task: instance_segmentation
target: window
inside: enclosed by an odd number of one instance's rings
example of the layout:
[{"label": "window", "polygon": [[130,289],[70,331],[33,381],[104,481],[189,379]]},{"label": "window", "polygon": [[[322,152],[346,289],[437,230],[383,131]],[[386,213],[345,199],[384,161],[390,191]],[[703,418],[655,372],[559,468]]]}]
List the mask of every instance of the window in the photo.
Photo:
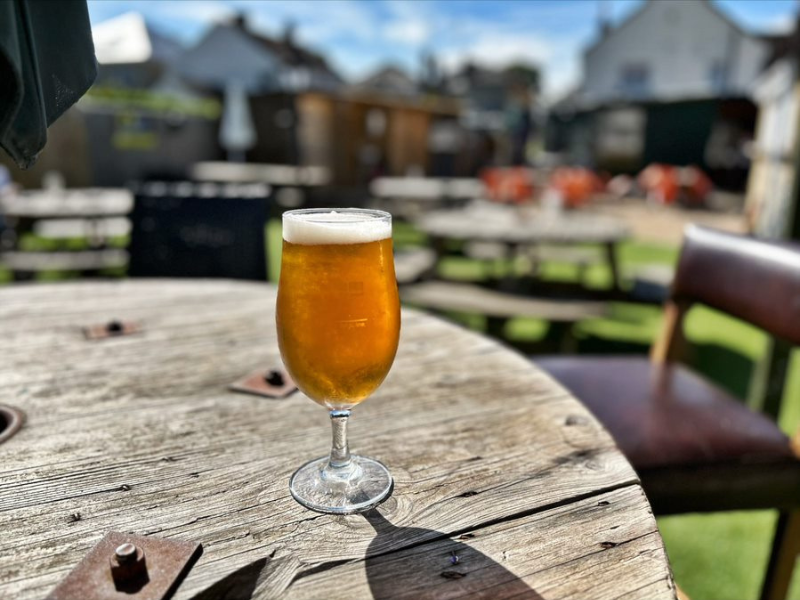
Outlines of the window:
[{"label": "window", "polygon": [[722,60],[715,60],[712,64],[709,70],[709,80],[714,91],[719,93],[723,91],[726,85],[727,73],[725,62]]},{"label": "window", "polygon": [[639,64],[629,64],[623,66],[620,74],[619,89],[623,95],[631,97],[641,97],[647,95],[649,91],[650,79],[649,69],[647,65]]}]

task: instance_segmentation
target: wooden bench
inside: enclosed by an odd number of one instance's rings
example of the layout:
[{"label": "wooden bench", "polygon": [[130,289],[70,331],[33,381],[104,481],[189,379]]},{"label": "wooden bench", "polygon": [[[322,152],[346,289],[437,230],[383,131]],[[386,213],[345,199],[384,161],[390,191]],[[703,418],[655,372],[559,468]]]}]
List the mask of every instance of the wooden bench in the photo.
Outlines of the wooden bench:
[{"label": "wooden bench", "polygon": [[130,219],[123,217],[109,217],[100,219],[46,219],[38,221],[33,225],[33,233],[38,237],[50,240],[63,240],[81,238],[86,238],[90,240],[104,240],[114,237],[122,237],[130,235],[131,229]]},{"label": "wooden bench", "polygon": [[626,276],[632,283],[629,295],[636,301],[658,304],[663,304],[668,298],[670,286],[674,277],[675,270],[672,266],[661,264],[645,264],[634,267],[627,271]]},{"label": "wooden bench", "polygon": [[431,277],[435,271],[437,260],[436,254],[433,250],[426,248],[416,248],[414,249],[402,250],[396,251],[394,257],[396,278],[399,285],[407,285]]},{"label": "wooden bench", "polygon": [[26,279],[37,273],[45,271],[71,271],[84,272],[125,267],[128,263],[128,252],[121,249],[104,249],[102,250],[87,250],[70,252],[66,251],[56,252],[34,252],[12,251],[0,254],[0,266],[13,271],[17,279]]},{"label": "wooden bench", "polygon": [[[512,260],[518,257],[524,257],[530,264],[530,273],[537,273],[543,263],[557,263],[573,265],[578,269],[578,279],[584,282],[586,269],[591,265],[602,264],[604,260],[598,249],[581,247],[546,245],[530,245],[517,250],[512,246],[500,242],[484,241],[472,241],[464,244],[463,253],[467,257],[484,262],[485,267],[491,267],[499,260]],[[489,268],[488,274],[497,274]]]},{"label": "wooden bench", "polygon": [[[126,218],[132,207],[133,199],[131,192],[125,189],[88,188],[84,189],[49,189],[23,192],[13,197],[4,197],[0,203],[0,210],[9,228],[8,238],[0,253],[0,266],[9,269],[16,280],[26,280],[43,271],[67,271],[90,275],[106,269],[125,267],[128,262],[128,253],[122,249],[105,247],[109,238],[127,236],[130,231],[130,221]],[[85,238],[88,248],[73,252],[63,244],[49,244],[38,250],[28,250],[22,240],[29,234],[54,242]]]},{"label": "wooden bench", "polygon": [[436,281],[431,281],[401,287],[400,293],[402,301],[441,313],[453,312],[484,315],[487,320],[487,333],[500,339],[504,339],[504,327],[509,318],[524,317],[547,320],[559,329],[561,350],[571,349],[575,342],[571,332],[571,324],[585,319],[600,318],[608,315],[607,303],[594,301],[534,298],[487,289],[476,285]]}]

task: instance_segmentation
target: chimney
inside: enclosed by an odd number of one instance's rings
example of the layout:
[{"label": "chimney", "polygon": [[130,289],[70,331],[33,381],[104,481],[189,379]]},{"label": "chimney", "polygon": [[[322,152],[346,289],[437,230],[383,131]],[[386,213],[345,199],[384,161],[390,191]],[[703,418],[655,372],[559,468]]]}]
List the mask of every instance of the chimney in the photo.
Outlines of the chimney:
[{"label": "chimney", "polygon": [[234,27],[243,31],[247,31],[247,15],[243,12],[238,12],[233,18],[231,22]]},{"label": "chimney", "polygon": [[289,47],[293,47],[295,40],[295,34],[296,24],[291,19],[285,23],[283,34],[283,40],[285,45]]},{"label": "chimney", "polygon": [[603,39],[608,36],[612,29],[611,20],[611,0],[597,0],[598,4],[598,27],[601,39]]}]

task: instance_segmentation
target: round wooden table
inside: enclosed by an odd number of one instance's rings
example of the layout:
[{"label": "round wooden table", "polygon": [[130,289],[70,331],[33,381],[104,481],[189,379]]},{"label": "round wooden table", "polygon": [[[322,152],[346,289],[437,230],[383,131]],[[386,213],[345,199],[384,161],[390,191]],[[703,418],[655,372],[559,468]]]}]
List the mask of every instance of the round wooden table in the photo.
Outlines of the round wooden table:
[{"label": "round wooden table", "polygon": [[[390,376],[374,397],[355,409],[351,425],[351,448],[387,463],[396,480],[393,496],[377,509],[362,515],[328,516],[305,510],[290,497],[287,480],[299,464],[328,452],[328,413],[299,393],[277,400],[228,391],[230,383],[252,370],[280,365],[274,321],[275,288],[267,284],[199,281],[144,281],[18,286],[0,290],[1,399],[26,411],[27,424],[0,448],[0,597],[39,598],[46,596],[109,530],[202,543],[203,553],[177,591],[176,598],[364,598],[509,597],[674,598],[674,588],[659,532],[636,476],[605,431],[578,401],[524,358],[485,338],[415,311],[404,311],[400,350]],[[82,336],[82,326],[128,319],[142,326],[137,334],[92,341]]]}]

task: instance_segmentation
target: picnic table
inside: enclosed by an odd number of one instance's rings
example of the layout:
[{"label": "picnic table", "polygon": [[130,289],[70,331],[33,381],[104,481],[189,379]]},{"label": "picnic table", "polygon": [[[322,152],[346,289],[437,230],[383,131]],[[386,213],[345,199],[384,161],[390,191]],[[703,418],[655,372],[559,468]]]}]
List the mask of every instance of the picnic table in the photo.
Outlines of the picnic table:
[{"label": "picnic table", "polygon": [[[0,197],[0,215],[12,229],[13,239],[0,250],[0,265],[10,269],[17,278],[26,278],[40,271],[55,270],[93,272],[108,268],[123,267],[129,262],[126,250],[105,248],[108,238],[129,235],[131,223],[127,217],[133,207],[133,196],[129,190],[118,188],[78,188],[73,189],[49,189],[25,191],[12,196]],[[62,241],[75,238],[87,238],[91,247],[80,251],[65,250],[31,251],[21,248],[18,243],[24,235],[31,232],[47,240]]]},{"label": "picnic table", "polygon": [[[0,446],[0,597],[41,598],[48,594],[109,530],[202,543],[204,552],[178,589],[175,598],[369,598],[502,597],[533,598],[676,598],[660,534],[635,474],[606,431],[577,400],[532,363],[487,338],[414,311],[404,310],[400,348],[392,372],[374,397],[355,409],[351,427],[352,449],[384,461],[395,477],[394,495],[376,509],[362,515],[332,516],[307,511],[290,497],[288,477],[300,464],[329,450],[328,413],[298,392],[280,400],[229,391],[229,384],[253,370],[280,367],[273,310],[277,291],[271,284],[203,280],[138,280],[7,287],[0,291],[0,332],[5,350],[0,372],[0,399],[27,412],[25,427]],[[80,328],[113,320],[136,322],[139,333],[90,341]]]},{"label": "picnic table", "polygon": [[608,265],[611,270],[614,289],[620,290],[620,274],[616,253],[616,245],[630,235],[624,223],[619,219],[586,211],[564,212],[549,211],[532,207],[517,207],[479,202],[461,210],[443,210],[421,215],[416,221],[416,226],[435,240],[440,248],[442,240],[454,240],[472,242],[491,242],[505,245],[508,256],[521,247],[543,245],[599,245],[604,248]]},{"label": "picnic table", "polygon": [[412,177],[378,177],[370,183],[371,206],[392,213],[393,217],[414,220],[421,214],[439,209],[462,207],[476,198],[481,197],[485,191],[481,180],[473,178],[452,178]]},{"label": "picnic table", "polygon": [[301,166],[260,163],[241,163],[218,161],[196,162],[189,170],[190,178],[199,181],[206,181],[236,183],[265,183],[274,189],[274,198],[277,205],[283,209],[300,208],[306,204],[309,191],[329,185],[332,181],[331,170],[323,166]]},{"label": "picnic table", "polygon": [[127,214],[132,210],[133,199],[131,191],[120,188],[80,188],[82,189],[40,190],[24,191],[12,196],[0,197],[0,211],[4,216],[30,220],[53,219],[95,219],[113,217]]}]

